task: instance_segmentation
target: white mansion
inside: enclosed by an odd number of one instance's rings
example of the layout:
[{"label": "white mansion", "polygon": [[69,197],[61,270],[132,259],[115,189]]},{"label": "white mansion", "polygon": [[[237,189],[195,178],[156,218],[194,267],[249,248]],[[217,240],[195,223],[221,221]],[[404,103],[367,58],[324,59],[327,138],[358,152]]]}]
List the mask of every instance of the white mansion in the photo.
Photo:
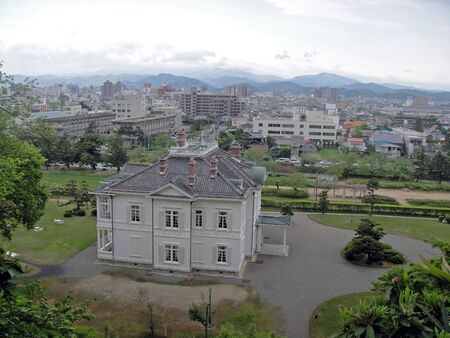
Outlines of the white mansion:
[{"label": "white mansion", "polygon": [[220,150],[216,143],[208,144],[200,143],[186,144],[184,130],[180,128],[177,139],[177,146],[171,148],[168,157],[160,158],[159,163],[151,165],[127,165],[121,173],[112,177],[94,192],[97,197],[97,210],[98,258],[100,262],[140,265],[159,271],[194,273],[222,273],[241,276],[247,260],[252,259],[261,248],[262,234],[257,228],[257,220],[265,216],[260,217],[261,185],[266,175],[265,168],[255,166],[240,159],[240,145],[233,144],[230,153]]}]

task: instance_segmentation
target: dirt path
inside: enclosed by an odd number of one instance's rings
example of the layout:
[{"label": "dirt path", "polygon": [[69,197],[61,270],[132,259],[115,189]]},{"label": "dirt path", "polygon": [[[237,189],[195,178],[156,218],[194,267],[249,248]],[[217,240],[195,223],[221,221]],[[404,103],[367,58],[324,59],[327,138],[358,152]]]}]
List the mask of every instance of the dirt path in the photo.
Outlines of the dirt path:
[{"label": "dirt path", "polygon": [[[410,198],[419,199],[435,199],[450,200],[450,192],[422,191],[413,190],[391,189],[387,189],[381,188],[376,190],[376,194],[388,196],[395,198],[400,204],[408,204],[406,200]],[[352,201],[350,196],[351,192],[347,191],[349,197],[345,199],[339,198],[333,198],[332,190],[329,194],[330,199],[335,200],[339,200]],[[307,188],[311,198],[314,198],[314,188]],[[336,190],[336,195],[341,195],[342,191],[340,190]]]},{"label": "dirt path", "polygon": [[208,294],[208,288],[211,287],[215,302],[220,302],[224,300],[231,300],[239,302],[244,301],[248,295],[247,289],[241,286],[236,285],[218,284],[195,286],[189,286],[175,285],[133,280],[127,277],[113,276],[102,274],[92,278],[83,280],[73,286],[73,290],[89,294],[93,296],[99,296],[108,301],[128,303],[136,302],[139,298],[139,293],[142,289],[149,295],[151,300],[160,304],[164,304],[165,307],[185,309],[193,304],[207,298]]}]

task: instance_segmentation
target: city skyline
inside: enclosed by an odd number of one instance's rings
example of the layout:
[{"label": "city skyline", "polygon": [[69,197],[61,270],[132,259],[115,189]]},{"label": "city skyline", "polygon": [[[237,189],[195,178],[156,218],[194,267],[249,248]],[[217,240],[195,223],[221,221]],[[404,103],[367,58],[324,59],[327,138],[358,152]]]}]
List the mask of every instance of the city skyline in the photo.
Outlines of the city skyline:
[{"label": "city skyline", "polygon": [[127,73],[149,73],[170,72],[183,75],[186,69],[195,70],[220,68],[288,78],[300,75],[328,72],[350,77],[363,82],[386,82],[438,89],[450,90],[450,19],[450,4],[446,1],[404,0],[393,3],[386,0],[303,1],[276,0],[239,2],[199,1],[194,2],[172,1],[161,3],[138,1],[70,1],[62,3],[52,0],[15,2],[6,0],[0,5],[3,13],[3,36],[0,40],[0,54],[8,73],[29,75],[52,74],[57,75]]}]

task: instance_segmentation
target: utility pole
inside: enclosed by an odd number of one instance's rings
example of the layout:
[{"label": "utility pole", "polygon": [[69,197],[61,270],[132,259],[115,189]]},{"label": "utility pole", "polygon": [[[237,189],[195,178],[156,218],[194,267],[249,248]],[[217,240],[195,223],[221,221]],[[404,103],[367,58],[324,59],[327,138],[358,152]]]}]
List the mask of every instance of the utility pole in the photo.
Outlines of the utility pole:
[{"label": "utility pole", "polygon": [[205,321],[206,319],[205,328],[205,338],[208,338],[208,329],[212,327],[211,310],[211,288],[209,288],[209,301],[207,306],[206,307],[206,312]]}]

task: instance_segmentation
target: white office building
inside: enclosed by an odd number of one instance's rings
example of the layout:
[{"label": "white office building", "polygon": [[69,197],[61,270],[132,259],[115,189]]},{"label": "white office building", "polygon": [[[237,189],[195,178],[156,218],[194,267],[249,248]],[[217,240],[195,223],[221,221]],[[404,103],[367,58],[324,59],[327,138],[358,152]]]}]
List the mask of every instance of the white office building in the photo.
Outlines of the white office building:
[{"label": "white office building", "polygon": [[287,138],[291,137],[293,135],[303,136],[305,140],[310,140],[314,142],[336,142],[339,123],[339,116],[335,115],[331,116],[322,111],[316,111],[311,110],[301,113],[295,113],[290,117],[285,117],[263,116],[258,117],[253,120],[253,132],[260,132],[264,137],[271,136],[283,136]]}]

